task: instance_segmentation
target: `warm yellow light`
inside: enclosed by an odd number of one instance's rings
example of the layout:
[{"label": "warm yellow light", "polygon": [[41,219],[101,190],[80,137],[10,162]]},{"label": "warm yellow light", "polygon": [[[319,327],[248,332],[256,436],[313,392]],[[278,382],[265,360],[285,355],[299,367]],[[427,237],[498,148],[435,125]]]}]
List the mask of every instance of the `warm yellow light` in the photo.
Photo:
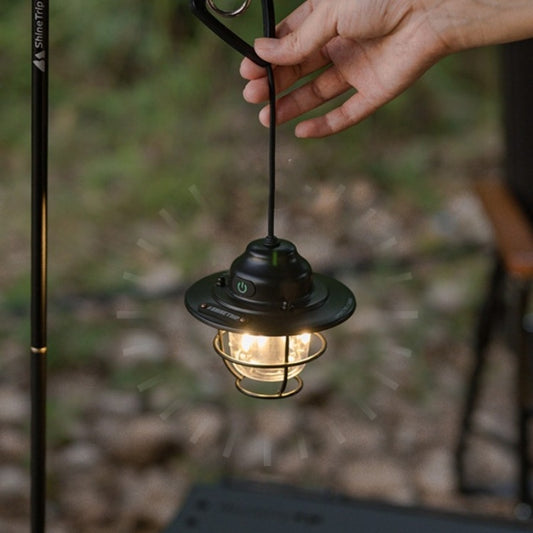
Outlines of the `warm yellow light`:
[{"label": "warm yellow light", "polygon": [[305,333],[300,335],[296,337],[298,337],[301,343],[309,345],[311,337],[311,334],[309,333]]},{"label": "warm yellow light", "polygon": [[[309,353],[311,334],[307,333],[287,337],[283,336],[276,336],[271,337],[228,332],[229,352],[232,358],[243,362],[262,366],[257,367],[234,364],[235,369],[244,376],[257,381],[274,382],[284,381],[285,369],[281,367],[271,368],[264,368],[264,366],[290,364],[296,363],[307,358]],[[303,370],[304,365],[289,366],[287,374],[288,379],[295,377]],[[286,356],[286,344],[288,338],[288,353]]]}]

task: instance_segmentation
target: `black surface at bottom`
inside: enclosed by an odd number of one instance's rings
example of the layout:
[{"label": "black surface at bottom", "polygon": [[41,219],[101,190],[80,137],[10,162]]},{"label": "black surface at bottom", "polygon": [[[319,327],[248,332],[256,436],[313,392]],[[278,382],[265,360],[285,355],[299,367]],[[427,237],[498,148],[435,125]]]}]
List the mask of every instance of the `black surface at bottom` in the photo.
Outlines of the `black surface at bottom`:
[{"label": "black surface at bottom", "polygon": [[181,511],[164,533],[231,533],[251,531],[255,533],[326,533],[349,532],[372,533],[422,533],[512,533],[533,531],[528,523],[498,520],[483,520],[461,515],[442,513],[372,502],[356,501],[327,494],[319,494],[274,486],[238,483],[213,486],[198,485],[192,489]]}]

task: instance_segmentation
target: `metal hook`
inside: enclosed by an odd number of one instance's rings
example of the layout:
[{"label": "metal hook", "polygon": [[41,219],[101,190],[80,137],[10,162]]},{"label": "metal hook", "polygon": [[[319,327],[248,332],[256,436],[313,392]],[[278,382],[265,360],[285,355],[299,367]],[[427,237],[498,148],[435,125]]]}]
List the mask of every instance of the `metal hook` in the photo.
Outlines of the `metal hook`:
[{"label": "metal hook", "polygon": [[220,8],[216,5],[214,0],[207,0],[209,7],[216,13],[221,16],[228,17],[234,17],[238,16],[242,14],[247,10],[251,3],[251,0],[244,0],[241,6],[233,10],[225,10]]},{"label": "metal hook", "polygon": [[[225,13],[225,16],[236,16],[243,13],[250,6],[251,0],[243,0],[241,7],[233,11],[224,11],[214,4],[215,0],[189,0],[192,12],[196,16],[210,29],[235,49],[261,67],[267,67],[269,63],[260,58],[255,51],[253,47],[223,24],[213,13],[214,8],[217,13]],[[275,28],[273,8],[273,0],[262,0],[264,26],[265,24],[268,28],[268,36],[274,36]]]}]

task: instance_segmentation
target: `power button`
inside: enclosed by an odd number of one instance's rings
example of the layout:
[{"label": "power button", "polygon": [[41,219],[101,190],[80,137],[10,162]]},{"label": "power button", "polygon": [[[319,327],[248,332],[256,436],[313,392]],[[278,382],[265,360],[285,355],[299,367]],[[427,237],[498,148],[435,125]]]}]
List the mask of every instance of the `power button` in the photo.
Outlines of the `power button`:
[{"label": "power button", "polygon": [[232,287],[233,291],[238,295],[244,297],[252,297],[255,293],[255,285],[250,281],[236,276],[233,280]]}]

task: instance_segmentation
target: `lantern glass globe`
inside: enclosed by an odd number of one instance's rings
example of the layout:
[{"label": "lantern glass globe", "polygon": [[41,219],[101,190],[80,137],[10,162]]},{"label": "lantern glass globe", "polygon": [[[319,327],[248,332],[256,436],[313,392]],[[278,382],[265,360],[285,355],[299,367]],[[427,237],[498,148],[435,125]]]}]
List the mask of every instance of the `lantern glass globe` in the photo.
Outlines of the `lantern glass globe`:
[{"label": "lantern glass globe", "polygon": [[284,379],[285,371],[283,367],[289,365],[287,377],[289,379],[298,375],[303,369],[306,364],[297,364],[309,356],[309,352],[311,337],[311,333],[303,333],[299,335],[283,336],[269,336],[253,335],[246,333],[235,333],[229,332],[227,336],[228,352],[234,360],[243,361],[244,365],[234,364],[234,369],[244,376],[257,381],[272,382],[279,382]]}]

